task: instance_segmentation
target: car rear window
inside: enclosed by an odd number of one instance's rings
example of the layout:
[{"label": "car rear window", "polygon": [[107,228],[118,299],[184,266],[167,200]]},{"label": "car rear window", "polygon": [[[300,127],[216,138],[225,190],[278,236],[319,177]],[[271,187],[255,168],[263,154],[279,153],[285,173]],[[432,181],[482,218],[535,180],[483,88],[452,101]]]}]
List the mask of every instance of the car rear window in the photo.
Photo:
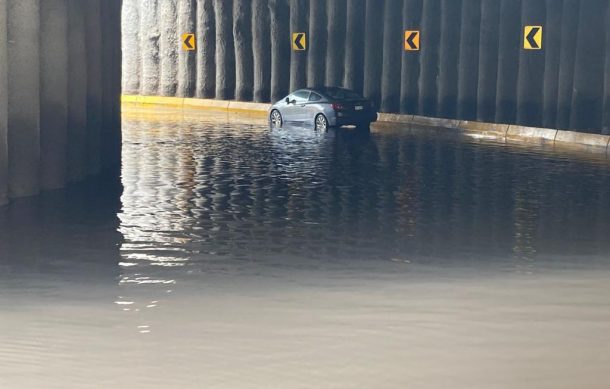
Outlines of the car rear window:
[{"label": "car rear window", "polygon": [[326,95],[332,99],[337,100],[361,100],[364,98],[355,92],[346,89],[340,88],[328,88],[324,90]]}]

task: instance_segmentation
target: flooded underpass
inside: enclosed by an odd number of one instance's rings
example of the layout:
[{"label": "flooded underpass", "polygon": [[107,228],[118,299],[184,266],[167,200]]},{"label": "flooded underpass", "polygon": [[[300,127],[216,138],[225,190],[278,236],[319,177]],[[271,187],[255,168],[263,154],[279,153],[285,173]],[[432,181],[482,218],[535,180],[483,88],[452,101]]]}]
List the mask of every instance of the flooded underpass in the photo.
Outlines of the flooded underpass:
[{"label": "flooded underpass", "polygon": [[370,132],[346,128],[321,132],[299,127],[271,129],[259,118],[216,113],[126,109],[123,121],[123,167],[121,181],[101,180],[14,202],[0,212],[0,388],[95,388],[102,387],[283,388],[607,388],[610,381],[610,239],[610,169],[605,154],[561,150],[535,145],[512,145],[440,130],[377,124]]}]

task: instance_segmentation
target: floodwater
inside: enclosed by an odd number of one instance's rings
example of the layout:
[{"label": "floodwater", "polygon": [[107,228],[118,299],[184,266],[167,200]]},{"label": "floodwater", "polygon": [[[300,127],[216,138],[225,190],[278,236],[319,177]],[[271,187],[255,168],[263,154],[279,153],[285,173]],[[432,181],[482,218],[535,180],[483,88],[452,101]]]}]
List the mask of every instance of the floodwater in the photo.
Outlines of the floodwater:
[{"label": "floodwater", "polygon": [[307,128],[268,129],[260,119],[219,114],[139,111],[131,109],[124,114],[124,158],[121,182],[92,182],[32,199],[19,200],[0,211],[0,388],[550,388],[610,388],[610,166],[604,154],[560,150],[534,145],[508,145],[447,131],[378,125],[369,133],[348,129],[319,133]]}]

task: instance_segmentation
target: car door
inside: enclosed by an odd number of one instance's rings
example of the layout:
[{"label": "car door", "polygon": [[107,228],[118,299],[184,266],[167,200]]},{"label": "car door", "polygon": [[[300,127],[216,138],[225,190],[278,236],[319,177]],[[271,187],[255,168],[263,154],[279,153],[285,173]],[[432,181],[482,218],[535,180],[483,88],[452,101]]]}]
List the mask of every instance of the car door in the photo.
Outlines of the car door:
[{"label": "car door", "polygon": [[291,120],[299,121],[303,121],[307,120],[308,116],[307,111],[307,105],[310,95],[310,91],[304,90],[300,90],[293,93],[294,102],[293,106],[294,112],[294,119]]},{"label": "car door", "polygon": [[306,105],[306,114],[305,121],[313,122],[317,114],[323,111],[321,104],[324,98],[319,94],[315,92],[311,92],[308,101]]}]

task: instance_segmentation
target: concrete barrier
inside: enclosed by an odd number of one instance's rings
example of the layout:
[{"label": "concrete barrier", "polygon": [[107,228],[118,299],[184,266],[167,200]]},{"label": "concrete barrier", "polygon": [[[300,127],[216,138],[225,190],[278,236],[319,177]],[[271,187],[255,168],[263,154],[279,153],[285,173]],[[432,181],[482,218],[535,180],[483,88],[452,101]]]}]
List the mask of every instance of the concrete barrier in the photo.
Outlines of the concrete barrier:
[{"label": "concrete barrier", "polygon": [[[575,132],[552,129],[470,121],[463,121],[440,118],[434,118],[415,115],[380,113],[378,120],[382,123],[399,123],[418,126],[451,129],[466,133],[474,133],[515,142],[542,143],[554,144],[558,146],[569,146],[590,149],[606,150],[610,149],[610,136]],[[251,115],[253,117],[261,117],[266,115],[271,105],[270,104],[235,101],[189,98],[164,97],[156,96],[137,96],[123,95],[122,103],[140,105],[159,105],[179,107],[190,109],[202,109]]]},{"label": "concrete barrier", "polygon": [[414,115],[412,120],[412,124],[414,125],[430,127],[437,127],[449,129],[458,129],[460,121],[458,120],[438,118],[429,117]]},{"label": "concrete barrier", "polygon": [[510,141],[511,140],[531,142],[544,143],[553,143],[557,134],[558,130],[551,129],[532,127],[510,125],[506,134],[506,139]]},{"label": "concrete barrier", "polygon": [[505,138],[509,128],[509,125],[503,124],[488,123],[472,121],[461,121],[459,125],[459,130],[466,132],[473,132],[485,135],[498,137],[499,138]]},{"label": "concrete barrier", "polygon": [[561,146],[564,145],[575,145],[580,146],[602,148],[607,149],[610,140],[610,136],[603,135],[583,133],[574,132],[570,131],[558,131],[557,135],[555,139],[555,143]]}]

